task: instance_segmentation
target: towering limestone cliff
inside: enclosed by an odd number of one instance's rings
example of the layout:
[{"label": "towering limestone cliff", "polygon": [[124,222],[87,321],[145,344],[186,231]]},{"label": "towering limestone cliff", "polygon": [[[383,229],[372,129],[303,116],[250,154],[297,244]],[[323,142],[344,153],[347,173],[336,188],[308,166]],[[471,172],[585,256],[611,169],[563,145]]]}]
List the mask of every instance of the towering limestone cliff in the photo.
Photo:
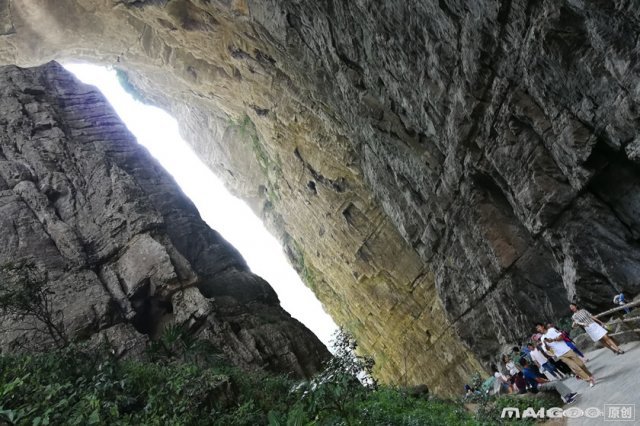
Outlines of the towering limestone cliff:
[{"label": "towering limestone cliff", "polygon": [[176,115],[187,139],[235,193],[248,200],[286,247],[292,262],[338,323],[354,331],[365,351],[375,356],[382,380],[404,383],[427,382],[437,393],[452,393],[501,346],[525,335],[533,321],[565,315],[567,300],[576,298],[591,308],[607,307],[614,291],[639,292],[640,236],[639,122],[640,82],[639,47],[640,9],[634,0],[429,0],[425,1],[161,0],[0,0],[0,61],[25,65],[52,60],[87,60],[117,67],[140,95]]},{"label": "towering limestone cliff", "polygon": [[[107,339],[121,355],[142,350],[147,336],[154,337],[169,325],[176,325],[225,352],[233,363],[245,368],[262,368],[306,378],[318,370],[329,353],[313,334],[281,308],[276,294],[266,281],[252,274],[237,251],[203,222],[195,208],[164,169],[135,140],[97,89],[78,82],[56,62],[26,70],[13,66],[0,67],[0,260],[0,265],[12,264],[7,275],[24,278],[20,265],[45,283],[52,322],[62,319],[68,339]],[[49,334],[41,321],[7,315],[0,318],[0,351],[46,347]],[[2,282],[3,294],[11,284],[20,284],[10,279]]]}]

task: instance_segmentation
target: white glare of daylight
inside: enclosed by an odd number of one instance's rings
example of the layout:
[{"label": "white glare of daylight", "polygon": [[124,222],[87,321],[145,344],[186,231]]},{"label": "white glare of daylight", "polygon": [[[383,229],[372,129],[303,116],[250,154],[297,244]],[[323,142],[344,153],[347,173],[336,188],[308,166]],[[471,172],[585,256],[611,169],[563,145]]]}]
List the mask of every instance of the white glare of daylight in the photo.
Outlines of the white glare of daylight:
[{"label": "white glare of daylight", "polygon": [[203,164],[190,147],[180,136],[176,120],[163,110],[140,103],[124,90],[118,81],[114,70],[87,64],[65,64],[65,68],[75,74],[81,81],[98,87],[129,129],[175,179],[184,192],[195,204],[204,220],[242,253],[252,271],[269,282],[277,293],[284,309],[314,332],[322,342],[328,345],[337,327],[310,289],[306,287],[288,262],[279,243],[264,227],[262,223],[245,203],[231,195],[216,176]]}]

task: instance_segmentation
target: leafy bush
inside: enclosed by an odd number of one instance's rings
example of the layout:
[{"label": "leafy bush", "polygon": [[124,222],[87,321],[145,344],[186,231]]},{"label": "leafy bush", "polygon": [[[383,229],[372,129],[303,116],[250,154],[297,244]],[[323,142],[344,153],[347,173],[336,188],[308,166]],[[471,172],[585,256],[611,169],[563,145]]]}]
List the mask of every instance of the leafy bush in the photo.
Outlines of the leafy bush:
[{"label": "leafy bush", "polygon": [[294,392],[299,400],[287,411],[271,411],[268,418],[270,426],[313,425],[425,425],[435,424],[462,425],[473,423],[472,417],[464,411],[461,404],[451,402],[414,398],[396,388],[378,385],[372,375],[374,363],[371,358],[361,356],[356,353],[357,343],[349,333],[340,330],[333,341],[334,356],[326,365],[324,370],[313,379],[298,386]]},{"label": "leafy bush", "polygon": [[545,394],[534,397],[523,395],[519,396],[513,395],[506,395],[487,399],[480,407],[476,414],[476,418],[479,423],[483,425],[497,425],[517,423],[519,425],[534,424],[535,420],[529,419],[501,418],[502,410],[507,407],[511,407],[518,408],[522,414],[527,408],[531,407],[537,412],[542,408],[548,409],[554,407],[562,407],[563,403],[558,396],[554,397],[550,394]]},{"label": "leafy bush", "polygon": [[368,425],[390,425],[407,426],[438,425],[468,425],[473,424],[473,419],[464,409],[461,405],[446,401],[424,399],[409,397],[396,388],[383,387],[373,392],[357,406],[362,415],[357,424]]},{"label": "leafy bush", "polygon": [[557,329],[565,331],[569,333],[572,339],[584,333],[584,329],[582,327],[578,327],[572,328],[573,321],[570,315],[559,319],[554,323]]},{"label": "leafy bush", "polygon": [[65,330],[63,312],[52,305],[52,292],[47,286],[47,272],[38,268],[32,263],[23,264],[7,264],[0,266],[0,315],[10,315],[19,320],[30,319],[35,321],[39,326],[34,325],[30,327],[25,324],[26,330],[44,338],[50,338],[56,346],[60,348],[70,344]]},{"label": "leafy bush", "polygon": [[201,366],[216,365],[228,365],[221,350],[208,340],[199,339],[193,334],[179,325],[173,324],[166,327],[160,336],[155,340],[151,341],[147,349],[147,355],[149,359],[155,362],[165,363],[170,362],[190,362]]},{"label": "leafy bush", "polygon": [[[134,362],[119,362],[108,357],[84,352],[74,347],[60,351],[23,357],[0,356],[0,420],[15,424],[197,424],[210,413],[215,413],[221,403],[231,399],[233,393],[227,376],[208,369],[201,369],[189,364],[168,365]],[[225,400],[224,391],[230,394]]]},{"label": "leafy bush", "polygon": [[329,424],[340,424],[341,421],[351,425],[360,414],[358,407],[359,403],[365,400],[370,392],[377,388],[377,382],[373,379],[372,370],[375,362],[370,358],[361,356],[356,353],[357,344],[354,338],[345,330],[341,329],[336,333],[333,343],[334,355],[326,364],[324,370],[311,381],[301,384],[298,390],[301,394],[301,401],[306,412],[310,414],[315,420]]},{"label": "leafy bush", "polygon": [[381,387],[368,375],[373,364],[371,360],[355,355],[356,343],[346,333],[337,339],[339,359],[329,362],[326,369],[314,379],[301,384],[289,378],[260,372],[247,373],[224,363],[192,358],[189,353],[195,345],[178,330],[172,328],[163,336],[164,342],[147,362],[118,360],[105,351],[84,349],[74,345],[46,353],[20,356],[0,355],[0,424],[21,425],[73,424],[84,425],[240,425],[300,426],[305,425],[423,425],[436,424],[465,425],[473,423],[473,418],[463,410],[461,405],[450,402],[415,398],[391,387]]}]

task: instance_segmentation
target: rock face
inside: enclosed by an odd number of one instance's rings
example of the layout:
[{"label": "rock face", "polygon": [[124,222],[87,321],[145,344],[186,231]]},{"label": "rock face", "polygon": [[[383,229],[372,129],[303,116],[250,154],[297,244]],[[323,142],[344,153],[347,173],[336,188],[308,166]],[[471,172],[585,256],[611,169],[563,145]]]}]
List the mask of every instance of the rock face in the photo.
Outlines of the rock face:
[{"label": "rock face", "polygon": [[6,63],[32,64],[52,59],[83,59],[113,65],[127,72],[128,80],[145,98],[172,111],[195,149],[237,194],[248,200],[286,247],[294,264],[337,322],[353,330],[365,351],[377,358],[381,379],[407,385],[425,382],[436,393],[451,394],[500,347],[529,332],[532,321],[565,316],[567,300],[575,298],[594,311],[608,304],[616,288],[632,295],[639,292],[640,236],[639,121],[640,83],[638,34],[640,13],[636,2],[625,0],[386,1],[196,0],[120,1],[74,0],[1,1],[0,23],[6,35],[0,38],[0,57]]},{"label": "rock face", "polygon": [[[139,351],[147,336],[155,337],[166,326],[175,324],[209,341],[226,353],[235,364],[245,368],[261,368],[306,377],[317,371],[329,353],[313,334],[281,308],[276,294],[264,280],[252,274],[237,251],[202,221],[197,211],[173,180],[132,136],[98,91],[77,81],[56,62],[25,70],[11,65],[0,68],[0,251],[0,265],[30,261],[45,274],[53,312],[62,312],[65,329],[70,339],[106,338],[118,352]],[[17,345],[40,346],[48,344],[41,323],[6,316],[0,319],[0,350],[13,350]]]}]

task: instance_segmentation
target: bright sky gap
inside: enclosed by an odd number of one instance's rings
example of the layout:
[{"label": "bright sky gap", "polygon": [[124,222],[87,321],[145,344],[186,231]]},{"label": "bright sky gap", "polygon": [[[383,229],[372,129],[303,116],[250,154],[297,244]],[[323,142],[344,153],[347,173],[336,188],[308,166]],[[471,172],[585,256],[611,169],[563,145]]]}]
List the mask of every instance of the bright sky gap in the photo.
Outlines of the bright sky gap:
[{"label": "bright sky gap", "polygon": [[253,272],[267,280],[277,293],[284,309],[314,332],[322,342],[328,345],[337,326],[323,308],[311,290],[306,287],[288,262],[280,244],[264,227],[260,220],[245,203],[229,193],[219,179],[206,167],[180,135],[176,120],[163,110],[139,102],[123,89],[116,77],[115,71],[100,66],[85,64],[64,64],[65,68],[73,73],[83,82],[98,87],[140,144],[146,147],[151,153],[174,178],[184,192],[195,204],[204,220],[240,251]]}]

